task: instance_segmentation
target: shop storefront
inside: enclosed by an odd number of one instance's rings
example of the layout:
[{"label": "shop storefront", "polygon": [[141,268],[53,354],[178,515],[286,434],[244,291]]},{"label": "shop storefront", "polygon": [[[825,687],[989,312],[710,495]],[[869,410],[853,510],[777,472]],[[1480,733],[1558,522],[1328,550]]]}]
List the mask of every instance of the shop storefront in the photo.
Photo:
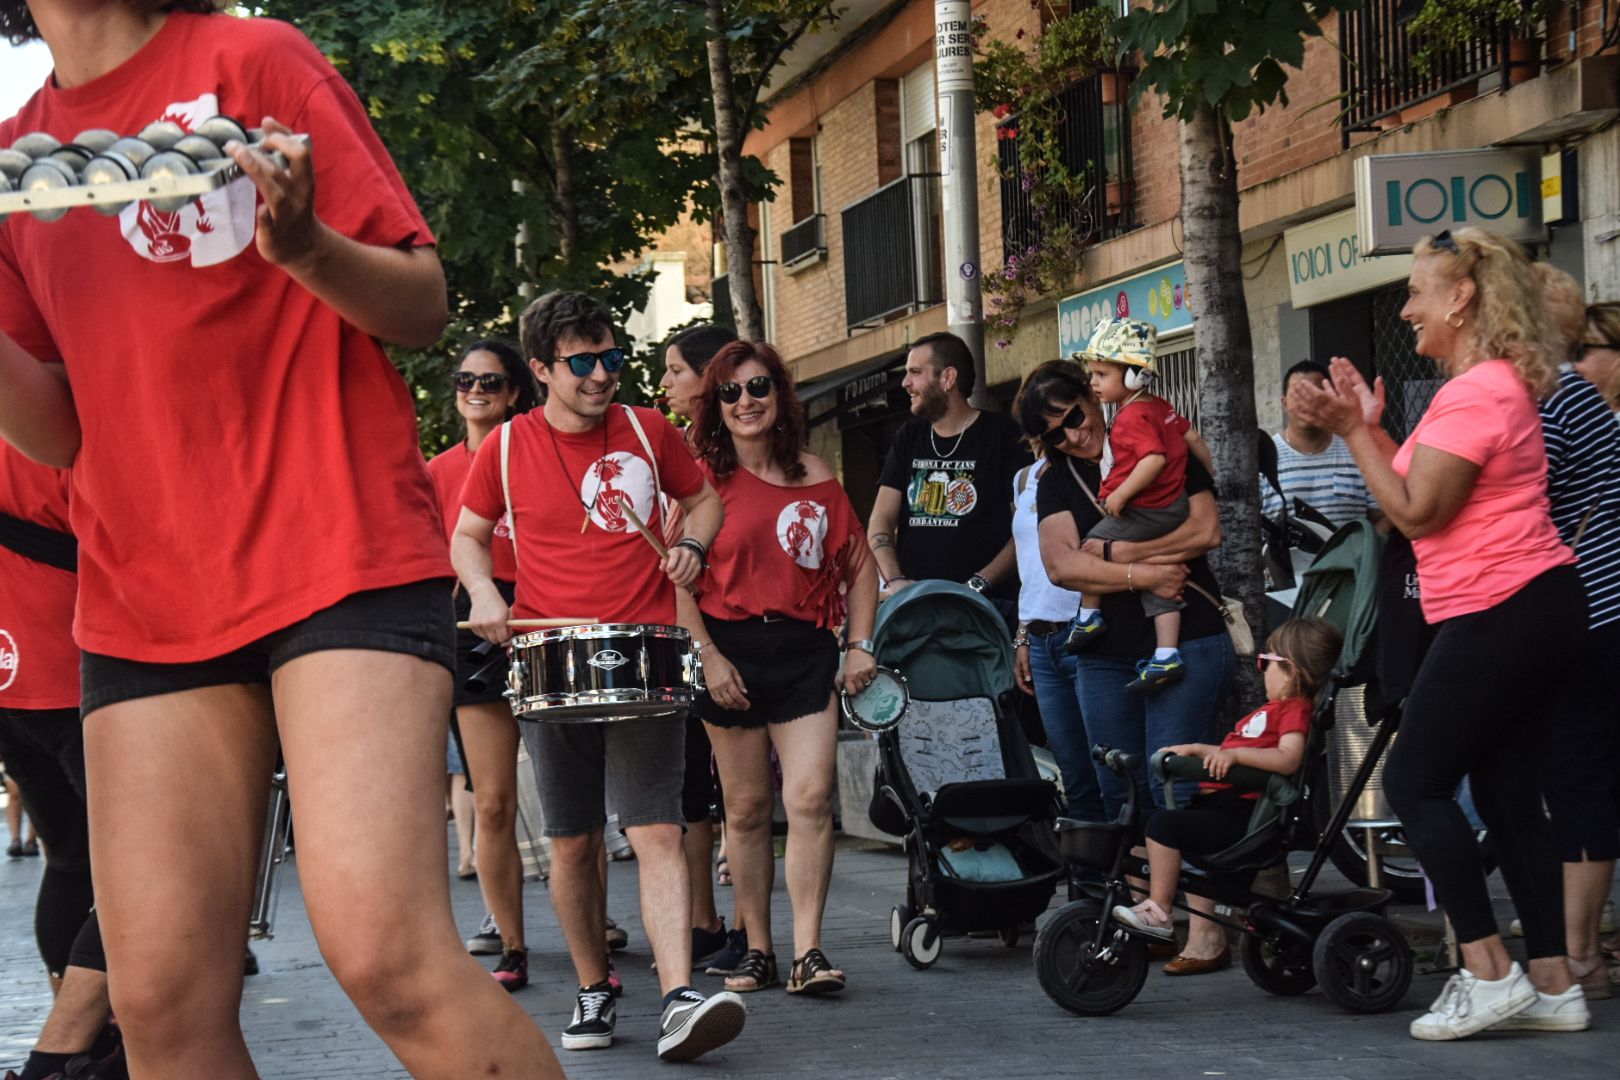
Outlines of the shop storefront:
[{"label": "shop storefront", "polygon": [[1193,338],[1192,297],[1186,282],[1184,264],[1177,262],[1065,298],[1058,305],[1059,356],[1070,357],[1084,349],[1098,323],[1105,318],[1129,318],[1152,323],[1158,330],[1157,365],[1159,380],[1154,391],[1172,402],[1178,411],[1196,423],[1198,412],[1196,358]]}]

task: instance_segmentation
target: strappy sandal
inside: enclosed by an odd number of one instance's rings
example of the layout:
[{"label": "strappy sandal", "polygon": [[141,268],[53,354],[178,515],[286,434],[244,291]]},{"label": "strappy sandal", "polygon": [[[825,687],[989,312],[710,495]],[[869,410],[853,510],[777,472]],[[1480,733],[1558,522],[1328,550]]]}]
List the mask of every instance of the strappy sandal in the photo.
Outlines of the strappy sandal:
[{"label": "strappy sandal", "polygon": [[728,861],[726,856],[723,854],[718,857],[716,865],[716,879],[719,886],[727,887],[732,886],[732,877],[728,867]]},{"label": "strappy sandal", "polygon": [[823,952],[818,948],[812,948],[794,961],[785,992],[792,994],[822,995],[839,992],[846,988],[845,974],[832,966]]},{"label": "strappy sandal", "polygon": [[725,980],[725,988],[730,991],[744,993],[762,990],[779,982],[777,963],[774,953],[767,954],[755,949],[750,949],[736,969]]}]

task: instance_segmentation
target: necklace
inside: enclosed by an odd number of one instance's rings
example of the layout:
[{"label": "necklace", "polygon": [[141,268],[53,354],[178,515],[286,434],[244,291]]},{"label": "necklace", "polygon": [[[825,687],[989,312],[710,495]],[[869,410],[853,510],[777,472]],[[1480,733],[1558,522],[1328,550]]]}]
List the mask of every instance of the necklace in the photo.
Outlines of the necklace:
[{"label": "necklace", "polygon": [[933,427],[929,426],[930,443],[937,459],[948,460],[953,459],[968,428],[972,426],[972,420],[958,434],[949,453],[944,453],[938,448]]},{"label": "necklace", "polygon": [[[597,486],[589,503],[576,491],[576,497],[581,503],[584,509],[584,514],[580,531],[582,535],[588,527],[592,508],[599,498],[604,480],[599,469]],[[548,420],[546,426],[555,455],[564,479],[568,479],[568,470],[561,453],[554,429]],[[609,419],[604,417],[603,428],[603,447],[601,460],[605,461],[608,450],[608,435]]]}]

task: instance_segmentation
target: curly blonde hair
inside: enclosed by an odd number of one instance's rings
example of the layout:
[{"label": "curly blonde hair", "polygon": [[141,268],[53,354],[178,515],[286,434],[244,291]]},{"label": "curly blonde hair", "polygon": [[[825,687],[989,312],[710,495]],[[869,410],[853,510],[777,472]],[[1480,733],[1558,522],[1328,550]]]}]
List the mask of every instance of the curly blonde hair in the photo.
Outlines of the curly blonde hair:
[{"label": "curly blonde hair", "polygon": [[1456,230],[1449,235],[1457,250],[1437,247],[1432,236],[1421,239],[1414,250],[1414,257],[1442,259],[1442,275],[1454,282],[1469,277],[1475,284],[1475,295],[1469,306],[1475,322],[1475,337],[1483,358],[1503,358],[1513,363],[1521,379],[1538,399],[1557,388],[1557,367],[1561,359],[1550,344],[1559,338],[1544,310],[1542,284],[1530,259],[1519,245],[1487,231],[1473,227]]},{"label": "curly blonde hair", "polygon": [[1543,305],[1555,350],[1554,357],[1559,363],[1571,359],[1584,336],[1587,322],[1585,301],[1578,283],[1573,276],[1549,263],[1539,262],[1533,265],[1543,293]]}]

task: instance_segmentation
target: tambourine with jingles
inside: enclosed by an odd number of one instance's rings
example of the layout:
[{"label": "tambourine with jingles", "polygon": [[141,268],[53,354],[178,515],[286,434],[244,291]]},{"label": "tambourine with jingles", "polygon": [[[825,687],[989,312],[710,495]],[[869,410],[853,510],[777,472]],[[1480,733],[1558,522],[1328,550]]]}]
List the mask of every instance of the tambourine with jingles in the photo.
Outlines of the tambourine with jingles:
[{"label": "tambourine with jingles", "polygon": [[841,690],[839,696],[842,713],[855,726],[869,732],[880,733],[890,730],[898,724],[910,708],[909,688],[903,674],[889,668],[878,665],[871,683],[853,695]]}]

